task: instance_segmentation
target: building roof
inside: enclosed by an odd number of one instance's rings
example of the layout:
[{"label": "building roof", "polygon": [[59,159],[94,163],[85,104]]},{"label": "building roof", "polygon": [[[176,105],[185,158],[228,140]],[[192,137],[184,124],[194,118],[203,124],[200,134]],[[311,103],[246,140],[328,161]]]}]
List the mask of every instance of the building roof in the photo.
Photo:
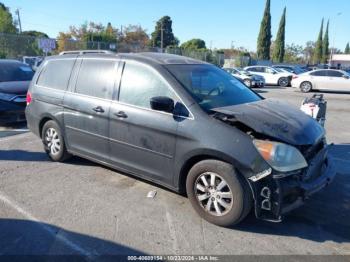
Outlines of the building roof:
[{"label": "building roof", "polygon": [[349,61],[350,63],[350,54],[333,54],[331,57],[331,61]]}]

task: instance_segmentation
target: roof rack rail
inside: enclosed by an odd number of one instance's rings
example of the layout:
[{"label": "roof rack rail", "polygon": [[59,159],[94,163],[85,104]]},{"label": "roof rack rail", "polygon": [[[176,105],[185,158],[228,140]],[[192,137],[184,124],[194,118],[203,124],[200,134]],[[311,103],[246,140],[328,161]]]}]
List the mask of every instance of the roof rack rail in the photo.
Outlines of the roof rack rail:
[{"label": "roof rack rail", "polygon": [[72,51],[64,51],[58,54],[60,55],[77,54],[77,55],[90,54],[115,54],[115,52],[107,50],[76,50]]}]

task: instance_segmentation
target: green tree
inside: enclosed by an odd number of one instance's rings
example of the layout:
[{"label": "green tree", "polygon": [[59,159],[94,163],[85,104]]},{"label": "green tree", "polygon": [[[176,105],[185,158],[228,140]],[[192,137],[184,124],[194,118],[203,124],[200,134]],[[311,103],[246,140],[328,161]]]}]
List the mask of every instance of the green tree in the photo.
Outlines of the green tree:
[{"label": "green tree", "polygon": [[192,39],[188,41],[183,43],[180,47],[183,49],[191,49],[195,50],[200,49],[206,49],[206,44],[204,40],[200,39]]},{"label": "green tree", "polygon": [[285,35],[286,15],[286,7],[285,7],[281,18],[277,35],[274,45],[273,60],[277,62],[282,63],[284,59],[285,51]]},{"label": "green tree", "polygon": [[41,38],[49,38],[49,37],[46,33],[38,31],[32,30],[28,31],[24,31],[23,30],[22,35],[27,36],[29,36]]},{"label": "green tree", "polygon": [[267,60],[271,59],[270,58],[270,54],[271,38],[272,37],[271,32],[271,23],[270,4],[270,0],[267,0],[262,21],[261,22],[260,30],[257,43],[257,55],[258,59]]},{"label": "green tree", "polygon": [[285,52],[285,56],[284,61],[288,63],[303,63],[304,61],[304,56],[303,58],[304,53],[304,49],[303,46],[294,44],[290,44],[292,45],[286,45]]},{"label": "green tree", "polygon": [[174,36],[172,28],[172,21],[170,17],[168,16],[164,16],[159,20],[158,20],[156,24],[155,31],[150,35],[152,36],[150,44],[156,47],[161,47],[161,46],[162,30],[163,32],[163,48],[165,48],[169,46],[178,46],[179,43],[176,37]]},{"label": "green tree", "polygon": [[347,43],[344,53],[346,54],[350,54],[350,48],[349,43]]},{"label": "green tree", "polygon": [[315,47],[315,42],[313,41],[308,41],[306,44],[306,45],[303,51],[304,59],[305,62],[309,64],[313,63],[312,62],[312,60],[314,55]]},{"label": "green tree", "polygon": [[123,49],[126,51],[130,51],[144,49],[147,45],[149,41],[149,37],[146,30],[144,29],[139,25],[129,25],[124,28],[123,33],[120,37],[119,40],[119,44],[124,45]]},{"label": "green tree", "polygon": [[322,63],[327,63],[327,62],[329,58],[329,27],[329,20],[328,20],[325,33],[323,40],[322,53]]},{"label": "green tree", "polygon": [[7,7],[2,3],[0,1],[0,33],[16,33],[17,31],[17,29],[14,23],[12,15],[9,11],[8,7]]},{"label": "green tree", "polygon": [[324,19],[322,19],[321,26],[317,41],[316,40],[316,45],[314,53],[314,63],[320,63],[322,61],[323,51],[323,27]]}]

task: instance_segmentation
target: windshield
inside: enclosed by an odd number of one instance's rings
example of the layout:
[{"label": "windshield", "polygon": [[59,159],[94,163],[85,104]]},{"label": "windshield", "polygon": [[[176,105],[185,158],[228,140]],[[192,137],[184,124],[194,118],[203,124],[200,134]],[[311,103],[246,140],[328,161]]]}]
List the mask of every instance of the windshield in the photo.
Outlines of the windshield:
[{"label": "windshield", "polygon": [[4,82],[23,81],[31,81],[34,74],[33,70],[28,66],[23,64],[11,63],[2,63],[4,64],[0,64],[0,82]]},{"label": "windshield", "polygon": [[209,111],[214,108],[229,106],[253,102],[261,100],[261,98],[238,80],[223,70],[211,65],[199,64],[201,65],[167,65],[166,67],[177,79],[202,108],[206,111]]}]

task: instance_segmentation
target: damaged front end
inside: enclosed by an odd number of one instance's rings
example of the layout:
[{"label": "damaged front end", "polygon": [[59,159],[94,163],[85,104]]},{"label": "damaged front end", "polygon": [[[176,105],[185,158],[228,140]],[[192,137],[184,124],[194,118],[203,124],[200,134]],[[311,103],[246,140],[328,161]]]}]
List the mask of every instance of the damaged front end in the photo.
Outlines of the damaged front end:
[{"label": "damaged front end", "polygon": [[315,151],[315,155],[307,160],[308,166],[302,169],[286,172],[279,172],[271,168],[269,171],[270,175],[265,176],[257,180],[255,175],[249,178],[249,183],[253,191],[255,203],[255,211],[256,217],[266,220],[278,222],[281,221],[283,215],[300,206],[313,194],[330,184],[335,177],[336,173],[332,159],[328,155],[328,151],[331,146],[328,146],[322,142],[315,146],[319,148],[319,151]]},{"label": "damaged front end", "polygon": [[[278,102],[263,100],[255,103],[214,109],[215,113],[214,117],[237,128],[246,133],[252,138],[252,142],[257,149],[258,154],[268,163],[269,168],[258,173],[247,172],[243,173],[247,179],[252,190],[255,203],[255,213],[257,218],[277,222],[281,221],[283,215],[300,206],[313,194],[331,183],[336,174],[332,159],[328,154],[329,148],[333,145],[327,145],[324,135],[324,129],[315,121],[301,112],[287,106],[283,106]],[[278,109],[278,113],[272,112]]]}]

